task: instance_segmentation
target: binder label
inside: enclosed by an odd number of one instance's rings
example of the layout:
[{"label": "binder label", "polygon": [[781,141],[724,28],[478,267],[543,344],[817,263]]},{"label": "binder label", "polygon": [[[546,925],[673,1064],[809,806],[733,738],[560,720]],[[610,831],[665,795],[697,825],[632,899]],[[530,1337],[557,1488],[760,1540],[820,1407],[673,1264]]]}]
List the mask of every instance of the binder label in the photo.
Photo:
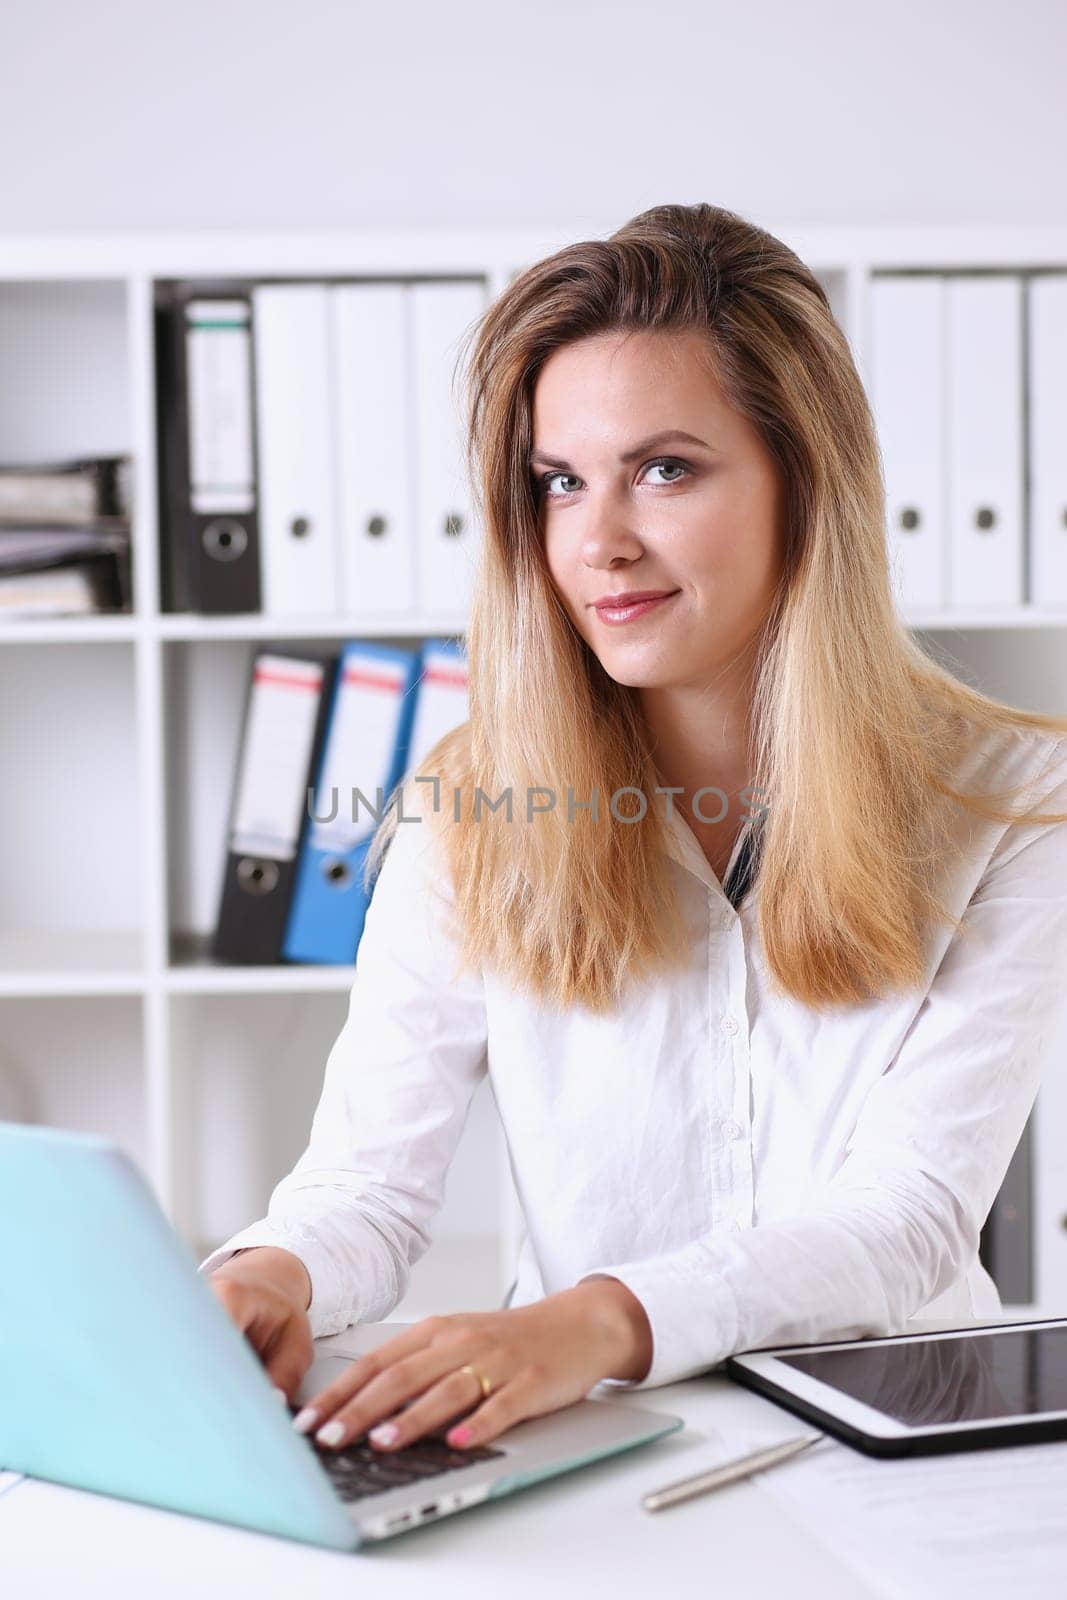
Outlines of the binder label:
[{"label": "binder label", "polygon": [[186,307],[186,345],[187,353],[191,508],[196,514],[250,513],[255,507],[255,475],[252,441],[252,401],[250,309],[244,302],[196,300]]},{"label": "binder label", "polygon": [[243,750],[230,848],[236,853],[288,860],[295,858],[303,818],[307,776],[324,678],[323,666],[262,653],[256,660]]},{"label": "binder label", "polygon": [[344,666],[331,719],[328,741],[315,803],[311,836],[313,847],[344,854],[373,833],[388,795],[383,789],[393,758],[406,671],[388,662],[349,660]]}]

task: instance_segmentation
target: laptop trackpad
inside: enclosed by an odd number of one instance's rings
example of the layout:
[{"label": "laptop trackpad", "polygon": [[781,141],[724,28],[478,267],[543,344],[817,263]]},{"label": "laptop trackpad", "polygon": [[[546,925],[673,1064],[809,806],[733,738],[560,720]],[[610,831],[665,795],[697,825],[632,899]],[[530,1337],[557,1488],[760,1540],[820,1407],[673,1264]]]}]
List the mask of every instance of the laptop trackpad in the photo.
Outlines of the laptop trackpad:
[{"label": "laptop trackpad", "polygon": [[299,1389],[297,1397],[298,1403],[305,1404],[314,1396],[340,1377],[344,1369],[350,1367],[356,1358],[346,1358],[334,1355],[323,1355],[316,1358],[309,1369]]},{"label": "laptop trackpad", "polygon": [[303,1404],[340,1376],[343,1370],[361,1355],[395,1338],[406,1331],[413,1324],[404,1322],[383,1322],[354,1325],[338,1334],[316,1341],[316,1352],[313,1362],[298,1391],[298,1402]]}]

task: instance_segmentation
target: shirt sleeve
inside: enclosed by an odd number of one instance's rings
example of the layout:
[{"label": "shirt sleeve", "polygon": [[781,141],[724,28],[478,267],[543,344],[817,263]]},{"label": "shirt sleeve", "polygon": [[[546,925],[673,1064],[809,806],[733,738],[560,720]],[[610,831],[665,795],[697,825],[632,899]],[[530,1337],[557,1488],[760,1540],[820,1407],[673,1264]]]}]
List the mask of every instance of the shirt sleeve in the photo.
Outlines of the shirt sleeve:
[{"label": "shirt sleeve", "polygon": [[[735,1352],[788,1344],[889,1335],[968,1270],[977,1256],[979,1237],[1035,1101],[1048,1045],[1064,1014],[1067,964],[1067,823],[1008,824],[963,915],[967,935],[954,933],[901,1046],[864,1101],[841,1167],[811,1210],[739,1233],[709,1235],[662,1256],[600,1266],[582,1277],[617,1277],[639,1298],[654,1336],[651,1366],[642,1380],[604,1379],[610,1388],[643,1389],[677,1381],[713,1367]],[[1067,782],[1061,782],[1035,809],[1067,811]]]},{"label": "shirt sleeve", "polygon": [[291,1250],[307,1267],[313,1288],[308,1313],[314,1337],[337,1333],[354,1322],[383,1320],[405,1294],[412,1266],[430,1245],[430,1224],[442,1201],[447,1170],[462,1133],[474,1092],[487,1067],[485,1007],[481,974],[459,969],[453,898],[429,819],[400,821],[382,861],[359,941],[346,1021],[329,1054],[306,1151],[271,1193],[266,1216],[238,1232],[201,1262],[198,1271],[211,1272],[240,1249],[270,1244]]}]

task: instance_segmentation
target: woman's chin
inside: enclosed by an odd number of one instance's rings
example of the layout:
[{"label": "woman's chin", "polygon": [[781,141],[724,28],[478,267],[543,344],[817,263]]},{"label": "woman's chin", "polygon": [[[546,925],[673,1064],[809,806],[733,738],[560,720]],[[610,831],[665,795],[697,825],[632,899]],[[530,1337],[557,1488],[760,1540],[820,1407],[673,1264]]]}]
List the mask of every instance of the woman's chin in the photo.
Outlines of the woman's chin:
[{"label": "woman's chin", "polygon": [[601,658],[601,664],[608,675],[620,685],[637,689],[648,689],[669,688],[677,682],[677,675],[665,668],[622,660],[608,660]]}]

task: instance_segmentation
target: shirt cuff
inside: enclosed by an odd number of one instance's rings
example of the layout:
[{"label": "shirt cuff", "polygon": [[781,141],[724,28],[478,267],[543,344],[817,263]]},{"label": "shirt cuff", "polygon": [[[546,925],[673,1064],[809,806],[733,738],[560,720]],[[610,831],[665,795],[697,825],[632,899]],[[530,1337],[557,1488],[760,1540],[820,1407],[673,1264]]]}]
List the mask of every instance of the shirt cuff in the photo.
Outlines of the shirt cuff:
[{"label": "shirt cuff", "polygon": [[702,1286],[700,1321],[694,1322],[692,1276],[663,1258],[652,1258],[594,1269],[583,1275],[579,1282],[600,1277],[612,1277],[623,1283],[641,1303],[651,1326],[652,1356],[648,1372],[640,1381],[608,1378],[599,1380],[604,1387],[641,1390],[684,1380],[718,1367],[737,1346],[739,1323],[737,1303],[730,1285]]},{"label": "shirt cuff", "polygon": [[344,1283],[330,1256],[312,1230],[295,1223],[285,1223],[262,1219],[241,1230],[209,1254],[198,1266],[198,1272],[206,1275],[232,1257],[238,1250],[255,1246],[271,1246],[288,1250],[302,1261],[311,1279],[311,1299],[307,1312],[313,1337],[318,1338],[341,1332],[351,1324]]}]

